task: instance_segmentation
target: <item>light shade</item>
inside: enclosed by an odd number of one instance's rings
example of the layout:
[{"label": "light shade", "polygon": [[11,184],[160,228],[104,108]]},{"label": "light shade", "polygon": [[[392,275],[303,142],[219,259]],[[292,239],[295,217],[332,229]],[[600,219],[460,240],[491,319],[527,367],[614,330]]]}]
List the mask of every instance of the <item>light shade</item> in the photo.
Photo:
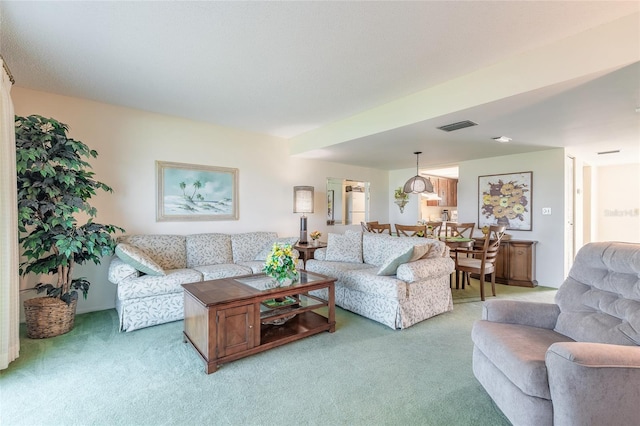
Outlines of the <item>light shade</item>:
[{"label": "light shade", "polygon": [[314,186],[294,186],[293,211],[295,213],[314,213]]},{"label": "light shade", "polygon": [[403,188],[403,192],[408,193],[434,193],[433,186],[430,180],[419,175],[419,165],[418,161],[420,152],[413,152],[417,155],[416,162],[416,175],[408,180],[405,184]]},{"label": "light shade", "polygon": [[433,186],[430,180],[418,175],[416,175],[408,180],[404,185],[403,192],[408,193],[433,193]]}]

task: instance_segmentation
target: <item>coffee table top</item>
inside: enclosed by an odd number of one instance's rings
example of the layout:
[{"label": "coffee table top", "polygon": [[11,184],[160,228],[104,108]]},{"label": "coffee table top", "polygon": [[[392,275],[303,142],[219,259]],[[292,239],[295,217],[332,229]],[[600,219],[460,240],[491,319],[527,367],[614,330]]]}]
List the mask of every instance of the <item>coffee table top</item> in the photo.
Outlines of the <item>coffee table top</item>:
[{"label": "coffee table top", "polygon": [[306,291],[305,287],[313,286],[319,284],[325,284],[336,280],[332,278],[320,274],[299,270],[299,276],[298,281],[289,286],[275,287],[269,287],[275,285],[274,279],[263,274],[257,274],[223,278],[219,279],[187,284],[182,285],[184,289],[205,305],[217,304],[237,300],[248,299],[260,294],[267,296],[271,293],[276,293],[280,292],[284,289],[288,290],[299,289],[302,291]]}]

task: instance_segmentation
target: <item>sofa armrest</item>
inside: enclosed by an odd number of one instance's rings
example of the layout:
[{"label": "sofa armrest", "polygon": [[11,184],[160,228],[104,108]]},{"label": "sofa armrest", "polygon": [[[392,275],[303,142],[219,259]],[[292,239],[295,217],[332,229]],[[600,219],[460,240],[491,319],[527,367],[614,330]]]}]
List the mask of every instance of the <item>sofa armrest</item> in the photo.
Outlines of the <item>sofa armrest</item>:
[{"label": "sofa armrest", "polygon": [[628,346],[580,342],[564,342],[551,345],[546,354],[546,363],[551,396],[553,402],[554,424],[606,424],[627,425],[636,424],[640,418],[640,348],[636,346]]},{"label": "sofa armrest", "polygon": [[319,260],[326,260],[326,248],[319,248],[314,251],[314,259]]},{"label": "sofa armrest", "polygon": [[408,283],[436,277],[446,276],[452,273],[455,268],[455,264],[451,258],[448,256],[446,257],[430,258],[402,264],[398,268],[396,274],[397,278]]},{"label": "sofa armrest", "polygon": [[523,325],[554,330],[560,310],[557,304],[507,300],[490,300],[483,303],[482,319],[495,322]]},{"label": "sofa armrest", "polygon": [[140,276],[140,272],[132,266],[127,264],[117,257],[113,257],[109,265],[108,278],[109,281],[114,284],[118,284],[124,280],[130,278],[135,278]]}]

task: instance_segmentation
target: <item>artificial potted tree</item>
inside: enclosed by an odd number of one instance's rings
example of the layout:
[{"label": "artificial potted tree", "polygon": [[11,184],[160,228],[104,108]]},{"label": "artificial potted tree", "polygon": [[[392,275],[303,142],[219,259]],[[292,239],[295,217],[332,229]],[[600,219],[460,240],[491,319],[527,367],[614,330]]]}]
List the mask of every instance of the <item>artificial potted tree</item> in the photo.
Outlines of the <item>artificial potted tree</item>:
[{"label": "artificial potted tree", "polygon": [[[109,186],[94,179],[90,164],[82,158],[97,157],[97,152],[86,145],[67,136],[68,126],[53,119],[35,115],[15,118],[16,144],[19,242],[22,248],[23,261],[20,265],[20,272],[22,276],[32,273],[53,276],[54,283],[40,281],[33,289],[39,293],[46,292],[47,296],[25,300],[24,304],[28,338],[46,338],[66,333],[73,328],[79,290],[86,299],[90,284],[85,278],[74,278],[74,267],[90,261],[98,265],[102,257],[113,253],[116,243],[111,235],[124,229],[113,225],[105,225],[92,222],[98,211],[87,202],[99,190],[113,192]],[[84,224],[79,224],[79,216],[84,218]]]}]

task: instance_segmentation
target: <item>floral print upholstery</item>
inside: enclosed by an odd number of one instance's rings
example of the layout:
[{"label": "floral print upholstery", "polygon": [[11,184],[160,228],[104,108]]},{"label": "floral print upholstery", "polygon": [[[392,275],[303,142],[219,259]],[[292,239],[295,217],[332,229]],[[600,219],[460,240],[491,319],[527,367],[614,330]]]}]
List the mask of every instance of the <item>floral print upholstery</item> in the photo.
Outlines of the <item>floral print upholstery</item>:
[{"label": "floral print upholstery", "polygon": [[142,250],[167,272],[165,276],[156,276],[146,275],[116,256],[112,258],[109,268],[108,280],[118,286],[116,293],[116,306],[120,320],[120,331],[130,331],[183,318],[183,284],[207,280],[261,272],[265,262],[253,260],[260,250],[277,239],[277,234],[272,232],[256,232],[235,235],[214,233],[183,236],[177,235],[132,235],[119,237],[117,242],[129,244]]},{"label": "floral print upholstery", "polygon": [[244,262],[238,262],[237,264],[248,268],[251,269],[251,273],[258,274],[256,273],[261,273],[265,264],[265,261],[246,261]]},{"label": "floral print upholstery", "polygon": [[347,232],[343,234],[339,234],[329,233],[328,236],[326,252],[326,260],[333,261],[361,263],[363,262],[362,255],[362,234],[358,232]]},{"label": "floral print upholstery", "polygon": [[404,252],[409,248],[417,245],[432,244],[446,246],[445,244],[437,240],[419,237],[401,237],[369,233],[363,234],[363,258],[365,263],[380,266],[392,255],[398,255]]},{"label": "floral print upholstery", "polygon": [[423,259],[413,262],[406,263],[399,266],[397,272],[397,278],[404,281],[409,282],[419,281],[425,279],[437,277],[450,274],[455,268],[455,263],[449,256],[445,257]]},{"label": "floral print upholstery", "polygon": [[251,274],[253,273],[251,267],[235,264],[221,264],[217,265],[212,265],[200,266],[193,268],[203,275],[203,281],[212,280],[229,277]]},{"label": "floral print upholstery", "polygon": [[165,276],[157,276],[145,275],[135,278],[126,279],[118,283],[117,294],[118,299],[124,300],[134,298],[158,295],[169,293],[181,293],[183,290],[181,284],[203,281],[203,274],[193,269],[177,269],[175,270],[167,270]]},{"label": "floral print upholstery", "polygon": [[126,237],[126,242],[141,249],[165,270],[172,269],[178,269],[185,268],[187,264],[186,245],[186,237],[179,235],[131,235]]},{"label": "floral print upholstery", "polygon": [[132,266],[127,264],[119,258],[114,257],[109,265],[108,276],[109,281],[116,284],[128,278],[136,278],[142,274]]},{"label": "floral print upholstery", "polygon": [[242,262],[255,260],[256,256],[264,247],[277,239],[277,233],[273,232],[250,232],[252,233],[235,234],[231,235],[233,259],[234,262]]},{"label": "floral print upholstery", "polygon": [[[335,289],[336,305],[381,323],[394,329],[402,329],[439,314],[453,310],[452,292],[449,287],[449,275],[455,268],[443,243],[435,240],[420,238],[386,236],[373,234],[363,234],[363,257],[366,263],[361,264],[346,262],[326,261],[322,249],[316,249],[314,259],[307,260],[306,267],[308,271],[319,273],[337,278]],[[398,267],[396,276],[377,276],[380,265],[391,253],[405,251],[410,247],[426,243],[433,244],[438,253],[445,255],[402,264]],[[325,291],[315,294],[325,299],[328,297]]]},{"label": "floral print upholstery", "polygon": [[213,265],[218,264],[233,263],[231,240],[230,234],[210,233],[208,234],[199,234],[186,236],[187,261],[187,267],[192,268],[205,265]]},{"label": "floral print upholstery", "polygon": [[170,293],[162,295],[123,300],[116,299],[116,309],[119,315],[120,323],[120,331],[131,331],[142,328],[183,319],[184,313],[184,296],[182,292],[179,293]]}]

